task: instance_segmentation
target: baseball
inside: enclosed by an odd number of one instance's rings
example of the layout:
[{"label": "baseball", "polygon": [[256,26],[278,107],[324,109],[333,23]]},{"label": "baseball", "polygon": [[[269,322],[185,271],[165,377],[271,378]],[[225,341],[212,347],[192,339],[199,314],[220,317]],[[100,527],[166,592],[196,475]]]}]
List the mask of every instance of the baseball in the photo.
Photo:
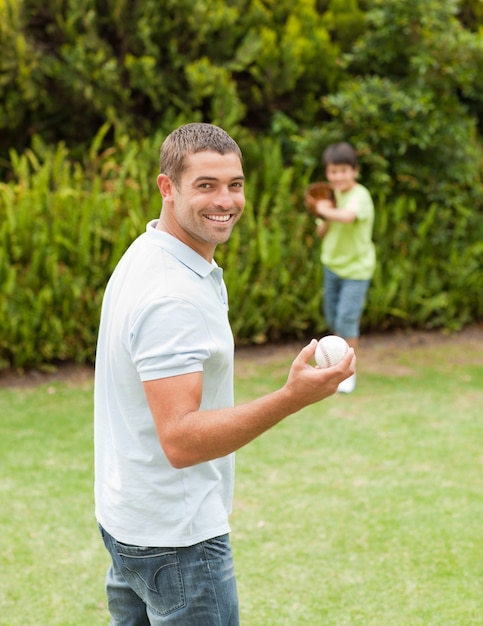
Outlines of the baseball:
[{"label": "baseball", "polygon": [[333,335],[329,335],[320,339],[317,345],[315,353],[315,360],[318,366],[322,368],[331,367],[339,363],[347,353],[349,349],[347,342],[341,337]]}]

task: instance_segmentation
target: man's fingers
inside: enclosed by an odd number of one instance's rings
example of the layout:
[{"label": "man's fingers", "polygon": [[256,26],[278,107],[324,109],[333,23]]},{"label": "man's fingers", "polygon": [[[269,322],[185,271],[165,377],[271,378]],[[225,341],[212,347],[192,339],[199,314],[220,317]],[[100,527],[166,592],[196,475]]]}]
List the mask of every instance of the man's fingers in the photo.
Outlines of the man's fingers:
[{"label": "man's fingers", "polygon": [[317,339],[312,339],[299,353],[293,361],[293,365],[306,366],[314,357],[315,351],[317,344]]}]

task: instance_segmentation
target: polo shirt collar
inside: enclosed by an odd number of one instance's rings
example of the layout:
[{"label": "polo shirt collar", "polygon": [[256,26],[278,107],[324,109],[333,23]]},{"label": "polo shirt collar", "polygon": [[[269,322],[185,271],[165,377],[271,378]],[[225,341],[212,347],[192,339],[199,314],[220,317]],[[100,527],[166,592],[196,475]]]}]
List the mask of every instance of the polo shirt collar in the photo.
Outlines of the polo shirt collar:
[{"label": "polo shirt collar", "polygon": [[182,263],[198,274],[202,277],[208,276],[214,269],[219,268],[214,259],[211,264],[191,248],[173,236],[165,232],[156,229],[157,220],[152,220],[147,224],[146,229],[148,237],[153,244],[163,248]]}]

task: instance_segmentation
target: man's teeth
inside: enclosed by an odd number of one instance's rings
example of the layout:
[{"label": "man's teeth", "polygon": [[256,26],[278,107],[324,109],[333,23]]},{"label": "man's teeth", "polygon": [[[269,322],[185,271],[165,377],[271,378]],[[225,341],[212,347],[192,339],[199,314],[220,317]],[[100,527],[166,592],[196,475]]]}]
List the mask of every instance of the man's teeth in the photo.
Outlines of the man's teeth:
[{"label": "man's teeth", "polygon": [[206,217],[211,220],[219,222],[226,222],[230,219],[231,215],[232,214],[227,214],[225,215],[207,215]]}]

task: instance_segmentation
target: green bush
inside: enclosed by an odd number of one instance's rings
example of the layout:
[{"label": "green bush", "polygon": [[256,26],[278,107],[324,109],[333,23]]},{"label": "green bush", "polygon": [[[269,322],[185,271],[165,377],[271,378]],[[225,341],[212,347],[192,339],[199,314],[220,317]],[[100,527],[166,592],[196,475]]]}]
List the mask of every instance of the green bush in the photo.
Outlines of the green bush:
[{"label": "green bush", "polygon": [[[146,222],[160,214],[161,201],[156,185],[158,151],[162,135],[138,143],[124,137],[108,150],[101,149],[105,127],[87,152],[83,163],[74,161],[64,145],[51,150],[38,140],[23,154],[10,153],[15,178],[0,187],[0,367],[30,367],[65,360],[93,362],[102,294],[113,267],[132,240],[144,231]],[[245,214],[228,243],[218,248],[217,260],[224,269],[230,296],[230,315],[237,343],[262,342],[321,334],[326,328],[321,313],[321,267],[313,220],[303,208],[302,193],[311,176],[309,170],[299,166],[285,167],[282,142],[267,138],[260,142],[246,137],[239,140],[244,151],[247,180],[247,204]],[[363,323],[364,330],[409,327],[457,329],[483,316],[482,289],[483,224],[473,208],[458,206],[452,210],[433,204],[422,209],[409,196],[390,201],[376,196],[377,213],[375,235],[379,261]]]},{"label": "green bush", "polygon": [[[27,148],[33,132],[52,144],[62,139],[72,149],[88,145],[103,122],[109,122],[116,131],[140,138],[157,130],[171,128],[181,121],[207,119],[230,130],[237,123],[264,131],[269,126],[273,113],[280,110],[290,113],[299,123],[312,123],[320,108],[317,98],[334,87],[341,72],[337,63],[339,48],[333,41],[313,0],[282,0],[272,5],[255,0],[166,0],[161,4],[156,0],[135,0],[131,2],[83,0],[3,0],[0,4],[0,78],[3,89],[0,93],[0,155],[5,156],[10,147]],[[332,37],[336,36],[337,26],[333,20]]]},{"label": "green bush", "polygon": [[399,327],[444,328],[451,330],[459,330],[465,325],[481,319],[483,314],[483,301],[481,297],[483,286],[483,270],[481,262],[483,250],[483,228],[477,212],[468,207],[442,208],[435,203],[421,210],[413,199],[402,195],[398,200],[388,203],[382,197],[375,200],[377,209],[374,234],[379,259],[368,300],[366,322],[373,330]]},{"label": "green bush", "polygon": [[139,145],[124,146],[122,167],[117,161],[115,151],[93,155],[87,169],[69,160],[66,148],[60,144],[55,152],[34,141],[34,148],[20,156],[12,151],[11,158],[16,180],[0,184],[0,328],[0,362],[18,367],[60,360],[75,360],[80,362],[92,360],[103,289],[108,277],[123,250],[143,228],[146,215],[151,213],[150,203],[157,200],[138,171]]},{"label": "green bush", "polygon": [[230,242],[217,251],[231,295],[231,317],[237,342],[269,341],[324,331],[320,310],[321,272],[313,224],[302,205],[303,189],[309,181],[322,178],[321,152],[328,143],[341,139],[353,142],[361,156],[361,178],[376,198],[375,240],[380,258],[363,322],[364,330],[409,326],[455,328],[482,318],[482,224],[478,217],[483,207],[482,162],[483,97],[480,85],[483,68],[482,10],[477,0],[359,0],[230,0],[181,0],[120,2],[116,0],[0,0],[0,307],[0,366],[25,367],[58,360],[92,361],[102,292],[110,273],[125,248],[162,206],[155,183],[158,149],[164,135],[183,122],[202,120],[221,125],[243,146],[247,176],[247,211]]},{"label": "green bush", "polygon": [[[364,155],[365,177],[371,187],[392,196],[409,193],[418,197],[418,204],[464,202],[481,202],[481,131],[483,127],[483,99],[479,81],[483,71],[482,11],[476,0],[390,0],[282,0],[270,3],[253,0],[166,0],[161,8],[157,0],[136,0],[131,2],[84,0],[1,0],[0,13],[0,170],[10,175],[9,151],[13,147],[20,153],[29,147],[34,134],[53,146],[63,141],[78,160],[106,122],[113,131],[106,138],[106,148],[124,134],[136,140],[170,130],[181,122],[203,120],[219,124],[233,134],[241,128],[262,138],[272,135],[285,141],[284,161],[290,166],[294,141],[322,132],[323,142],[334,136],[353,142]],[[319,154],[303,154],[303,159],[319,159]]]}]

